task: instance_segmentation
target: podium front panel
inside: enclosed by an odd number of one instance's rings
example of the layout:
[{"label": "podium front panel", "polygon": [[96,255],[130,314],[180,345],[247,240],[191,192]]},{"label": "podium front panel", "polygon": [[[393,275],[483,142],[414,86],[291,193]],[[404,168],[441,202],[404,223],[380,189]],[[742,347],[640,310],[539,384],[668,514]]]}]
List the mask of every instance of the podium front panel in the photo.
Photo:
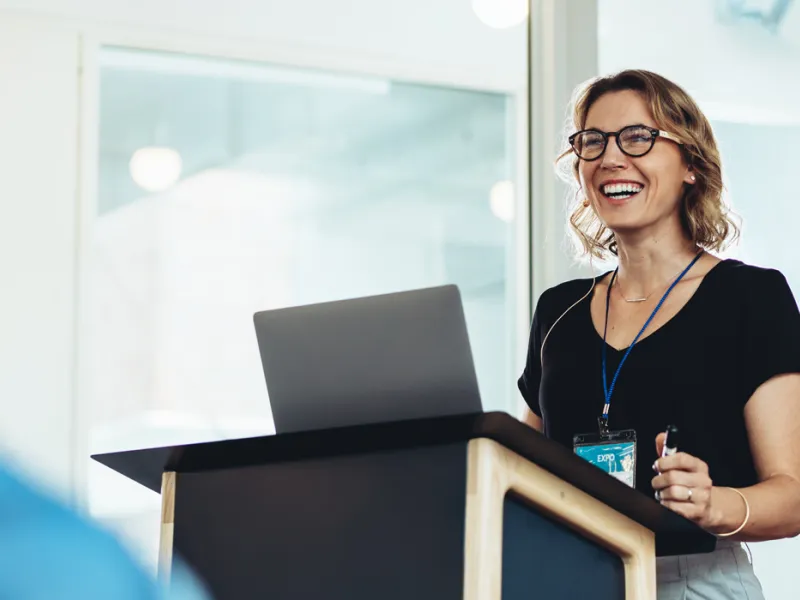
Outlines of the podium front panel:
[{"label": "podium front panel", "polygon": [[533,598],[590,598],[594,600],[621,600],[626,597],[624,565],[619,555],[541,513],[513,495],[508,493],[503,505],[502,588],[502,600],[529,600]]},{"label": "podium front panel", "polygon": [[217,600],[268,598],[272,600],[324,599],[373,600],[453,600],[462,598],[467,444],[462,443],[425,448],[303,460],[198,473],[177,473],[174,536],[174,551],[200,574]]}]

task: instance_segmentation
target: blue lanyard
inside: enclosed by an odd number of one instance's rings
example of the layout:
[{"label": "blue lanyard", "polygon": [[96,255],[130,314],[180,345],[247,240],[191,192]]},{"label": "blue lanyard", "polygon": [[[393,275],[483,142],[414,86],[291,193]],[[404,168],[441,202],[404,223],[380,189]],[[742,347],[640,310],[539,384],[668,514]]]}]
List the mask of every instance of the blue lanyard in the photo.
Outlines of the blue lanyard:
[{"label": "blue lanyard", "polygon": [[611,397],[622,367],[636,343],[654,318],[668,296],[674,288],[699,259],[703,253],[702,249],[673,282],[669,287],[625,353],[616,370],[610,388],[607,383],[607,346],[606,341],[611,291],[618,272],[618,267],[613,274],[607,292],[602,354],[602,375],[605,400],[602,416],[598,420],[601,432],[608,432],[608,419]]}]

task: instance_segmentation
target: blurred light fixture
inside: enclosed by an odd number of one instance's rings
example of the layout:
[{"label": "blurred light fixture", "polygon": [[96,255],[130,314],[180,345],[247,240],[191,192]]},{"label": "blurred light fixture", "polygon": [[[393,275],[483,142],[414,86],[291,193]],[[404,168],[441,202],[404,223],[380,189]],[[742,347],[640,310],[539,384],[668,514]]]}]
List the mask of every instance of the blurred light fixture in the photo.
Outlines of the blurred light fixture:
[{"label": "blurred light fixture", "polygon": [[499,219],[505,222],[509,223],[513,221],[515,216],[515,199],[514,186],[512,182],[507,180],[495,183],[491,189],[490,194],[490,207],[493,214]]},{"label": "blurred light fixture", "polygon": [[480,20],[489,27],[500,29],[508,28],[516,26],[524,22],[528,15],[528,0],[472,0],[472,6],[473,10]]},{"label": "blurred light fixture", "polygon": [[130,173],[134,182],[143,189],[149,192],[160,192],[170,188],[179,180],[182,170],[182,160],[180,155],[175,149],[167,147],[150,146],[138,149],[131,157],[129,165]]}]

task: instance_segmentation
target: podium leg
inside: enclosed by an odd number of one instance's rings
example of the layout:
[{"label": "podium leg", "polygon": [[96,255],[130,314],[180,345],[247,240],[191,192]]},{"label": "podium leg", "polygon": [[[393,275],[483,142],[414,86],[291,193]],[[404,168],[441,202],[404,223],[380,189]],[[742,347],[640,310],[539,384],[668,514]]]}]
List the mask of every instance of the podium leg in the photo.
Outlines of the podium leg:
[{"label": "podium leg", "polygon": [[[521,510],[525,510],[524,505],[532,506],[529,523],[540,518],[541,527],[534,523],[531,527],[540,527],[533,535],[547,536],[545,517],[557,527],[563,526],[575,533],[576,544],[590,545],[580,539],[591,540],[595,548],[604,548],[621,559],[624,572],[624,599],[629,600],[652,600],[656,599],[655,542],[653,533],[578,489],[489,439],[476,439],[469,442],[465,533],[464,600],[501,600],[506,590],[503,584],[504,544],[503,536],[505,516],[514,517],[521,526],[526,520],[516,509],[513,515],[504,515],[507,497],[512,496],[522,501]],[[526,598],[545,598],[544,589],[537,594],[535,581],[527,581]],[[528,561],[525,568],[533,572],[538,565]]]},{"label": "podium leg", "polygon": [[158,578],[163,582],[169,582],[171,575],[173,552],[174,523],[175,505],[175,496],[176,472],[166,472],[162,474],[162,487],[161,492],[162,504],[159,551],[158,562]]},{"label": "podium leg", "polygon": [[505,473],[500,473],[494,470],[495,463],[499,458],[491,441],[480,439],[471,441],[468,446],[467,488],[465,524],[464,595],[462,600],[501,600],[502,592],[502,552],[503,504],[507,483]]}]

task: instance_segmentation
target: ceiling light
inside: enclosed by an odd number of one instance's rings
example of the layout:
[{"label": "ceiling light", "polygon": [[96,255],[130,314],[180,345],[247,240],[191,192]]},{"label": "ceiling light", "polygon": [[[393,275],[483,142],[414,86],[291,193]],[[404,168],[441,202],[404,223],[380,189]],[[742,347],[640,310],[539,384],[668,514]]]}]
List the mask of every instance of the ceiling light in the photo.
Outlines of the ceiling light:
[{"label": "ceiling light", "polygon": [[179,180],[182,169],[182,160],[180,154],[172,148],[151,146],[138,149],[132,156],[129,165],[131,176],[134,182],[143,189],[149,192],[159,192],[169,189]]},{"label": "ceiling light", "polygon": [[525,21],[528,15],[528,0],[472,0],[472,7],[474,12],[483,23],[492,28],[501,29],[513,27],[518,25]]}]

